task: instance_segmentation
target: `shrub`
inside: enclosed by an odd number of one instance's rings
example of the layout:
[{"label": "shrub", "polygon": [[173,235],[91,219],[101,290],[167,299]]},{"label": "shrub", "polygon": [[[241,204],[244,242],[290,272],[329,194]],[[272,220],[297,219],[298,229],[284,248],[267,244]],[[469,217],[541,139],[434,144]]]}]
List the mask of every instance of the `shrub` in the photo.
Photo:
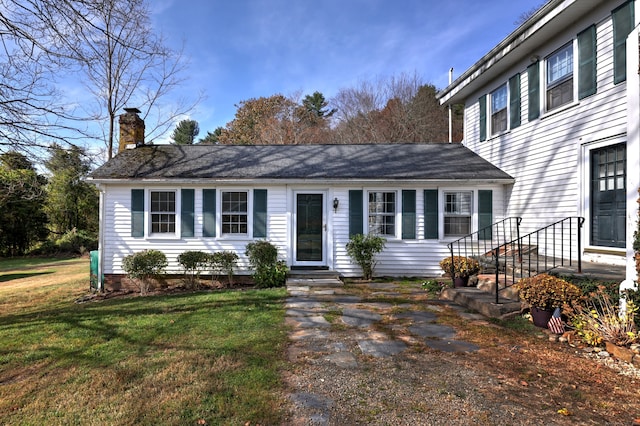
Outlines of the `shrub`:
[{"label": "shrub", "polygon": [[160,251],[151,249],[129,255],[123,259],[122,267],[132,280],[137,281],[139,284],[141,294],[146,294],[150,284],[149,280],[163,273],[168,263],[165,255]]},{"label": "shrub", "polygon": [[386,240],[382,237],[374,235],[369,235],[357,234],[350,237],[350,241],[346,245],[347,253],[351,260],[361,267],[363,275],[363,279],[370,280],[373,276],[376,263],[375,256],[383,250],[385,246]]},{"label": "shrub", "polygon": [[265,240],[260,240],[254,242],[248,243],[246,247],[246,254],[248,257],[251,267],[256,270],[266,265],[274,265],[277,261],[277,250],[276,246]]},{"label": "shrub", "polygon": [[469,257],[459,256],[448,256],[441,260],[439,264],[445,273],[451,275],[453,270],[453,278],[460,277],[469,277],[479,272],[480,268],[479,262],[475,259]]},{"label": "shrub", "polygon": [[617,304],[613,303],[611,299],[603,287],[599,287],[597,291],[590,295],[590,300],[583,305],[575,305],[569,312],[569,321],[579,336],[586,344],[595,345],[608,341],[623,346],[640,341],[640,336],[637,331],[633,316],[637,313],[638,308],[631,299],[627,299],[626,312],[620,314]]},{"label": "shrub", "polygon": [[177,257],[177,261],[181,264],[185,271],[187,285],[191,288],[197,287],[200,275],[205,268],[209,265],[209,256],[207,253],[200,251],[185,251]]},{"label": "shrub", "polygon": [[[233,271],[237,264],[239,257],[235,252],[227,251],[223,251],[219,252],[216,252],[208,256],[208,263],[214,274],[224,273],[227,275],[229,287],[233,284]],[[213,274],[212,279],[213,281]]]},{"label": "shrub", "polygon": [[582,298],[582,293],[576,285],[570,283],[563,279],[547,274],[540,274],[535,276],[521,279],[515,286],[518,289],[520,298],[526,302],[532,307],[536,307],[545,310],[549,310],[558,307],[562,308],[566,304],[572,305],[578,302]]},{"label": "shrub", "polygon": [[253,278],[256,286],[260,288],[277,287],[284,286],[286,282],[287,267],[285,261],[277,261],[277,248],[270,242],[263,240],[247,243],[245,254],[248,256],[250,265],[254,271]]},{"label": "shrub", "polygon": [[286,283],[286,277],[288,269],[286,263],[283,261],[278,261],[274,264],[270,265],[264,265],[254,272],[253,278],[258,288],[283,287]]},{"label": "shrub", "polygon": [[439,295],[446,286],[447,288],[447,283],[441,282],[435,279],[428,279],[421,284],[421,287],[429,293],[435,295]]}]

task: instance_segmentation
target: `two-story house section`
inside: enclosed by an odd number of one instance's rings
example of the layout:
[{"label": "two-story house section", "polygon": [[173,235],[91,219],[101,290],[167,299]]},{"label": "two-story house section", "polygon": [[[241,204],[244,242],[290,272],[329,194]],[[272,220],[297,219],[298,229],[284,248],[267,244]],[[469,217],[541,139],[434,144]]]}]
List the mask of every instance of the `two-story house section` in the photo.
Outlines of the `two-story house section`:
[{"label": "two-story house section", "polygon": [[551,0],[438,95],[442,104],[464,104],[464,145],[516,179],[506,197],[505,216],[521,216],[523,232],[530,232],[565,217],[580,216],[585,218],[582,234],[585,260],[627,265],[627,286],[636,278],[632,244],[638,213],[638,188],[640,181],[640,152],[638,136],[638,55],[638,21],[640,14],[638,1],[566,0]]}]

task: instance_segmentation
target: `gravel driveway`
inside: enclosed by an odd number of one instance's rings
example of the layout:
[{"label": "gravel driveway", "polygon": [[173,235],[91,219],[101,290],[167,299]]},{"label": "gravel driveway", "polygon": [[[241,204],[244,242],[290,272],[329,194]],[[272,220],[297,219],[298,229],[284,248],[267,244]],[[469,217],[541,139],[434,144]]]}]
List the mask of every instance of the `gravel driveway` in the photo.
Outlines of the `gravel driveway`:
[{"label": "gravel driveway", "polygon": [[289,414],[287,425],[534,425],[595,425],[610,424],[631,425],[640,415],[640,381],[617,373],[584,356],[578,348],[550,342],[545,334],[528,328],[524,330],[490,322],[480,315],[466,312],[459,306],[430,298],[418,284],[370,283],[344,285],[328,280],[301,280],[288,283],[287,321],[291,327],[288,355],[291,367],[284,373],[288,388]]}]

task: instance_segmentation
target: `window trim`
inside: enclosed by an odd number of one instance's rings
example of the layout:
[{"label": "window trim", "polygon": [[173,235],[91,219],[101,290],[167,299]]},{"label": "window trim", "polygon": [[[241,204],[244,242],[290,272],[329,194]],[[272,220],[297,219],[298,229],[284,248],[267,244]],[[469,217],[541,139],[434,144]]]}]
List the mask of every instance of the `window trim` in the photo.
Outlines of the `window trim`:
[{"label": "window trim", "polygon": [[[161,187],[159,188],[148,188],[145,192],[145,227],[146,237],[150,239],[179,239],[181,230],[181,215],[180,211],[181,201],[181,188],[167,188]],[[152,212],[152,193],[173,193],[174,195],[175,204],[173,213],[174,215],[174,232],[153,232],[153,223],[152,216],[157,213]]]},{"label": "window trim", "polygon": [[[497,136],[508,131],[509,131],[510,98],[509,91],[508,82],[505,82],[489,93],[490,113],[489,122],[490,128],[490,133],[492,137]],[[494,94],[504,89],[504,107],[494,112]],[[497,130],[494,124],[494,119],[497,115],[501,115],[500,122],[504,121],[504,127]]]},{"label": "window trim", "polygon": [[[217,219],[216,229],[220,232],[215,234],[220,236],[219,238],[227,239],[240,238],[247,238],[252,237],[252,227],[253,223],[252,218],[253,205],[252,198],[252,191],[248,189],[228,188],[215,188],[219,191],[218,210],[216,215]],[[223,218],[225,214],[223,203],[223,198],[225,193],[246,193],[246,203],[247,209],[245,213],[246,219],[246,233],[231,233],[223,231]]]},{"label": "window trim", "polygon": [[[363,206],[364,209],[366,222],[365,221],[367,235],[378,235],[387,238],[398,239],[398,231],[399,233],[398,225],[400,223],[400,211],[401,207],[400,203],[399,190],[393,189],[375,188],[377,189],[366,189],[366,201]],[[394,208],[394,213],[384,213],[378,215],[389,217],[393,217],[394,224],[393,222],[394,234],[375,233],[371,232],[370,219],[371,214],[369,208],[370,200],[370,193],[383,193],[385,194],[394,193],[394,200],[393,204]]]},{"label": "window trim", "polygon": [[[572,40],[564,44],[545,57],[543,62],[544,66],[544,77],[541,81],[544,95],[541,96],[543,103],[545,113],[553,113],[567,107],[577,103],[577,86],[576,71],[579,66],[577,55],[577,38],[574,37]],[[569,47],[571,45],[571,73],[569,78],[568,74],[556,80],[551,84],[549,84],[549,68],[550,60],[553,56],[558,54]],[[549,90],[560,87],[570,81],[571,83],[571,100],[552,107],[549,104]]]},{"label": "window trim", "polygon": [[[456,239],[473,232],[477,227],[477,193],[478,189],[460,188],[444,188],[440,190],[441,206],[440,215],[442,226],[442,239]],[[447,194],[452,193],[463,193],[470,194],[470,203],[469,224],[469,232],[466,234],[447,234],[445,227],[446,226],[445,221],[448,216],[458,216],[456,215],[447,215],[446,209],[447,201]]]}]

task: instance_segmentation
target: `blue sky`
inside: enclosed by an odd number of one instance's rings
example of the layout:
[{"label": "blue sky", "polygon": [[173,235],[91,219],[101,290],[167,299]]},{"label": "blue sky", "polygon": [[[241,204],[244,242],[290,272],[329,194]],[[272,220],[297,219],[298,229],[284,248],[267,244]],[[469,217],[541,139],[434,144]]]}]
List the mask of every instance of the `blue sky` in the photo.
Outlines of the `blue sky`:
[{"label": "blue sky", "polygon": [[184,42],[186,56],[190,57],[189,80],[180,90],[196,95],[201,90],[206,97],[189,116],[200,124],[200,137],[233,119],[236,109],[234,105],[245,99],[282,94],[287,96],[300,92],[304,95],[319,91],[329,99],[341,88],[354,87],[360,82],[403,73],[418,74],[426,82],[441,88],[447,86],[449,68],[454,67],[454,79],[516,28],[515,22],[522,13],[541,4],[542,0],[327,0],[319,1],[293,0],[152,0],[153,24],[173,47],[178,47]]}]

